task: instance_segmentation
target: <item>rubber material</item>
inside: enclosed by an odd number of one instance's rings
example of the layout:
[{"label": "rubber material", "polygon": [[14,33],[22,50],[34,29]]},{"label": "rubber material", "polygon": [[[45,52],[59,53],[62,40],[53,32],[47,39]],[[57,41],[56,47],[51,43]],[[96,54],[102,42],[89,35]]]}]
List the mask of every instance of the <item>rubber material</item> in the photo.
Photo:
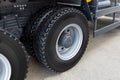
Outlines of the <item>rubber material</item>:
[{"label": "rubber material", "polygon": [[[42,24],[40,23],[43,22],[43,18],[45,17],[52,12],[52,8],[47,8],[49,9],[46,8],[44,9],[41,10],[43,11],[40,11],[33,15],[27,25],[29,25],[25,28],[24,33],[24,37],[25,39],[21,42],[24,42],[25,45],[27,50],[30,54],[31,55],[34,57],[36,57],[35,54],[35,52],[33,46],[33,38],[36,31],[38,27],[38,24]],[[45,16],[45,14],[46,14],[46,15]]]},{"label": "rubber material", "polygon": [[[33,44],[35,51],[37,59],[40,61],[42,60],[42,63],[49,69],[56,72],[63,72],[71,68],[79,61],[83,54],[87,46],[88,42],[89,34],[88,26],[87,22],[88,24],[86,17],[81,13],[82,12],[74,8],[65,7],[67,8],[62,8],[54,9],[50,14],[45,17],[44,18],[40,24],[38,24],[38,28],[39,27],[36,32],[36,34],[34,34],[34,39],[33,37],[34,44]],[[64,28],[64,25],[67,25],[72,23],[76,23],[81,26],[83,33],[84,37],[83,39],[83,43],[81,48],[75,57],[70,60],[65,61],[60,59],[60,57],[59,59],[56,53],[55,46],[56,40],[61,29]]]},{"label": "rubber material", "polygon": [[12,75],[10,80],[24,80],[26,76],[28,65],[28,63],[29,59],[26,51],[24,47],[20,41],[18,39],[8,32],[2,29],[0,29],[0,53],[3,53],[1,54],[8,58],[9,61],[12,67]]}]

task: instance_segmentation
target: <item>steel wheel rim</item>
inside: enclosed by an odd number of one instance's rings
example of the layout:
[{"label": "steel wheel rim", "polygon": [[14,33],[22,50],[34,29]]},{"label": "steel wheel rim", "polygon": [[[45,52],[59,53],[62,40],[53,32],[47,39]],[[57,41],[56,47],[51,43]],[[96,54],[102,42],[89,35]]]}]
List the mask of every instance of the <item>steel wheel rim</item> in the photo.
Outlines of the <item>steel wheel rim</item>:
[{"label": "steel wheel rim", "polygon": [[0,53],[0,80],[10,80],[11,75],[12,71],[11,65],[9,61],[5,56]]},{"label": "steel wheel rim", "polygon": [[[78,24],[70,24],[66,26],[66,25],[64,29],[63,28],[59,35],[56,42],[56,51],[58,56],[61,60],[69,60],[76,56],[76,55],[79,51],[82,45],[82,42],[83,42],[83,33],[81,27]],[[64,45],[63,42],[65,42],[65,44],[67,44],[69,42],[70,43],[70,46],[68,45],[69,47],[63,49],[63,51],[59,49],[61,49],[61,47],[65,47],[63,46]],[[68,38],[68,36],[66,37],[66,32],[67,30],[70,30],[69,34],[70,34],[70,37]],[[61,41],[61,36],[64,36],[63,34],[65,34],[65,38],[63,39],[63,41]],[[66,42],[64,41],[65,38],[68,38],[68,40],[66,40]],[[62,46],[61,45],[60,43],[62,43]],[[71,37],[73,38],[71,39]],[[71,44],[72,43],[72,44]],[[65,45],[66,46],[66,45]]]}]

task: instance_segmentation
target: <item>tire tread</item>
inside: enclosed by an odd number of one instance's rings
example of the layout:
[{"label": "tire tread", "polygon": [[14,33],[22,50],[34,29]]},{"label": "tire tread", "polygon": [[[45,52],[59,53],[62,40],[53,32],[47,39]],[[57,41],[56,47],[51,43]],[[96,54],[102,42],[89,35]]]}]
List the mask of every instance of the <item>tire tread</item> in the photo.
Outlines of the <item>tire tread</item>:
[{"label": "tire tread", "polygon": [[[42,63],[43,63],[45,67],[54,72],[58,72],[55,70],[50,66],[49,65],[47,62],[45,54],[45,46],[47,38],[48,35],[50,30],[51,30],[52,26],[59,18],[67,13],[72,12],[80,13],[84,18],[86,23],[87,21],[87,19],[82,12],[74,8],[64,7],[66,8],[57,8],[54,10],[53,10],[52,14],[47,15],[49,16],[44,17],[44,18],[39,27],[41,27],[43,28],[41,29],[37,29],[39,30],[36,32],[41,32],[37,35],[35,36],[39,36],[38,39],[35,40],[40,41],[40,44],[39,46],[36,44],[34,46],[36,50],[36,47],[41,47],[38,49],[40,49],[39,52],[41,53],[36,52],[37,59],[40,61],[42,61]],[[86,33],[89,34],[89,32]],[[88,43],[89,42],[85,43],[88,44]],[[88,38],[89,40],[89,35]],[[39,42],[35,42],[38,43],[39,43]],[[45,26],[43,27],[41,26]],[[46,26],[47,25],[49,26]]]}]

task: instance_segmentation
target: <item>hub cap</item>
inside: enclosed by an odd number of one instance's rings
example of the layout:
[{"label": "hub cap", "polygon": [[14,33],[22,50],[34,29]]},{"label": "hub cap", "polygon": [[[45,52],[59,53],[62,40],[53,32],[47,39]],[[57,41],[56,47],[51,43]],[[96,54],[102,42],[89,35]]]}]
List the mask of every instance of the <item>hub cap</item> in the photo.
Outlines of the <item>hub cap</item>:
[{"label": "hub cap", "polygon": [[80,26],[76,24],[70,24],[66,26],[65,27],[60,33],[57,39],[56,44],[56,51],[59,58],[63,60],[69,60],[76,56],[76,55],[79,51],[81,47],[83,40],[83,34],[82,30]]},{"label": "hub cap", "polygon": [[10,80],[11,74],[11,66],[9,61],[5,56],[0,53],[0,80]]}]

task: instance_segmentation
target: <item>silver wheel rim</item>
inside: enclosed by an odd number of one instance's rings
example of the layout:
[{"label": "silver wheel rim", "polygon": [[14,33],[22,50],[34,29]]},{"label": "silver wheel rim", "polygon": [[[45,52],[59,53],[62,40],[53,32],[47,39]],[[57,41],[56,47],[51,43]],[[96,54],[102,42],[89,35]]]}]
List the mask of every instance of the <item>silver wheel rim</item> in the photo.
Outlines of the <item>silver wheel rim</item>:
[{"label": "silver wheel rim", "polygon": [[70,24],[66,26],[65,27],[60,33],[57,39],[56,44],[56,50],[58,57],[62,60],[69,60],[76,56],[80,49],[82,45],[83,39],[83,33],[81,27],[77,24]]},{"label": "silver wheel rim", "polygon": [[11,65],[9,61],[5,56],[0,53],[0,80],[10,80],[11,74]]}]

